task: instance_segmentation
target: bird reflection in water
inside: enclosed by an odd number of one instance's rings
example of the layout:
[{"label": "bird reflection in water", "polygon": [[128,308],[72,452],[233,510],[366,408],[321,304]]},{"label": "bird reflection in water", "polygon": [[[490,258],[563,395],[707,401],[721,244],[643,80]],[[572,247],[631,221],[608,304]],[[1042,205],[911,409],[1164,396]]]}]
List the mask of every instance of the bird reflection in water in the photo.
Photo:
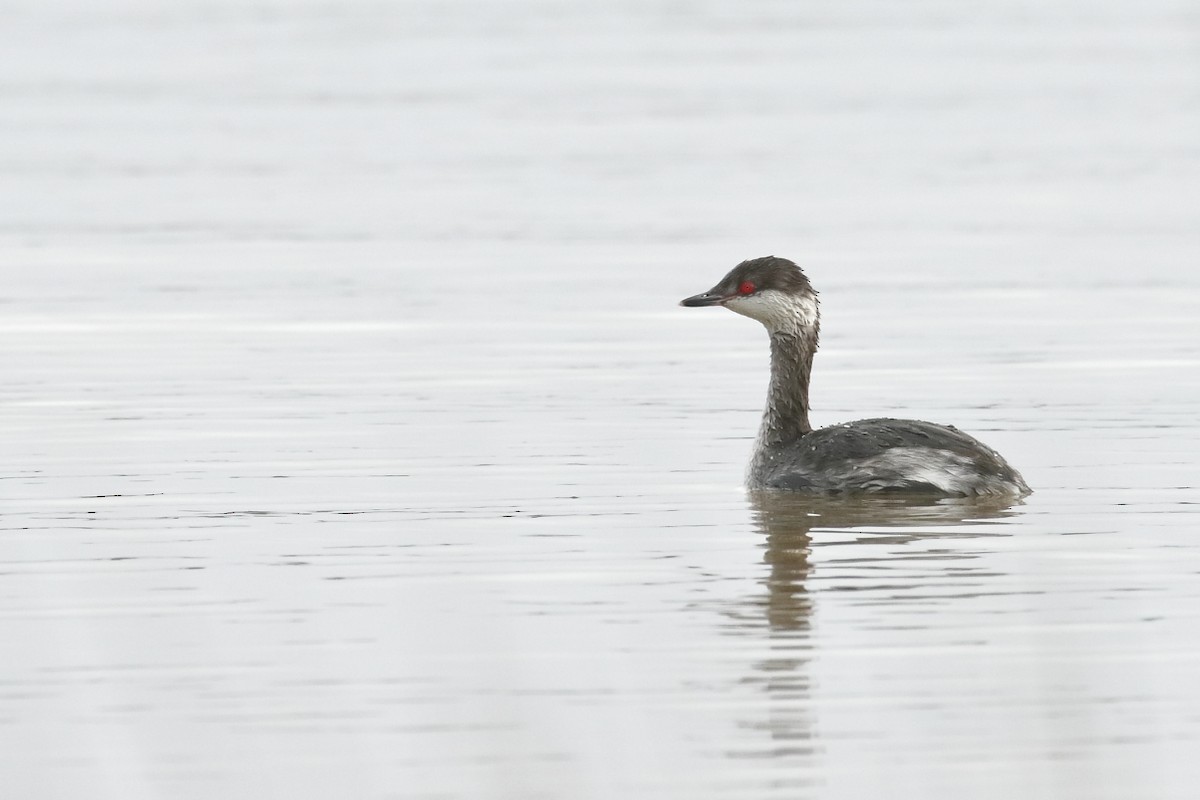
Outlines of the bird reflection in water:
[{"label": "bird reflection in water", "polygon": [[[986,524],[1010,515],[1016,502],[1011,498],[967,499],[909,496],[823,497],[767,490],[747,493],[756,528],[764,535],[764,562],[770,567],[761,583],[765,590],[741,601],[729,615],[737,621],[726,630],[738,636],[762,636],[771,655],[753,664],[753,673],[743,682],[761,686],[768,698],[768,716],[747,725],[770,733],[772,744],[767,752],[731,754],[749,756],[802,756],[814,753],[810,703],[812,679],[805,668],[818,644],[811,635],[814,600],[810,579],[814,569],[811,554],[815,536],[819,545],[820,532],[864,529],[860,544],[893,545],[925,538],[972,538],[997,532]],[[839,536],[839,544],[847,544],[844,536]],[[870,554],[880,558],[879,548]]]}]

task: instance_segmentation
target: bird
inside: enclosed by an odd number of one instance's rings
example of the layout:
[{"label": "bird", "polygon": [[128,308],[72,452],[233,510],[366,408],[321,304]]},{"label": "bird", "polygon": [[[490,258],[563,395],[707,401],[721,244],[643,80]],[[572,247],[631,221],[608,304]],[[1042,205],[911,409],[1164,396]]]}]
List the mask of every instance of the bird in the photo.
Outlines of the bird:
[{"label": "bird", "polygon": [[709,290],[683,299],[679,304],[686,307],[721,306],[762,323],[769,335],[771,371],[766,404],[745,480],[750,489],[774,489],[817,494],[919,493],[967,497],[1022,497],[1032,492],[1023,478],[998,452],[953,426],[912,419],[871,418],[813,429],[809,420],[809,388],[813,362],[818,346],[821,319],[817,293],[799,265],[785,258],[770,256],[742,261]]}]

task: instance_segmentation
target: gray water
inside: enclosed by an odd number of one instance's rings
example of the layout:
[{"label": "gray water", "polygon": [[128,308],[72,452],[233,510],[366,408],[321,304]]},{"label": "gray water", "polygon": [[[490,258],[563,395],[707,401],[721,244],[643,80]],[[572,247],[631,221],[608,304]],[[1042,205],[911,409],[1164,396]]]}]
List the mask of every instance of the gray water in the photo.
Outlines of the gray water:
[{"label": "gray water", "polygon": [[[1193,798],[1200,775],[1200,548],[1197,440],[1200,432],[1200,17],[1189,3],[705,2],[127,2],[4,3],[0,143],[0,774],[5,798],[173,798]],[[821,292],[825,333],[814,376],[814,424],[888,414],[956,424],[1002,451],[1037,491],[1015,505],[875,503],[748,495],[739,487],[766,384],[766,336],[753,322],[722,311],[677,308],[742,259],[772,253],[799,260]]]}]

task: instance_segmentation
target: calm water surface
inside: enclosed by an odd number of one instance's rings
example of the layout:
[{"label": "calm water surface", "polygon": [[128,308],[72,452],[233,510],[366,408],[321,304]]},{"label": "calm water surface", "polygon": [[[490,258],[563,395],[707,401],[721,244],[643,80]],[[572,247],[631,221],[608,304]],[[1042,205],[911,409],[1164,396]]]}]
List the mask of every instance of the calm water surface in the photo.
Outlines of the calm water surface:
[{"label": "calm water surface", "polygon": [[[0,767],[6,796],[117,798],[1193,798],[1200,775],[1200,541],[1197,443],[1200,432],[1200,70],[1197,15],[1187,4],[1023,3],[751,3],[735,12],[703,3],[126,3],[17,4],[6,10],[0,145],[0,638]],[[824,339],[814,378],[814,423],[894,414],[957,424],[1003,451],[1037,491],[1019,504],[816,501],[740,489],[766,379],[766,337],[754,323],[725,312],[676,308],[740,260],[773,252],[800,260],[823,295]]]}]

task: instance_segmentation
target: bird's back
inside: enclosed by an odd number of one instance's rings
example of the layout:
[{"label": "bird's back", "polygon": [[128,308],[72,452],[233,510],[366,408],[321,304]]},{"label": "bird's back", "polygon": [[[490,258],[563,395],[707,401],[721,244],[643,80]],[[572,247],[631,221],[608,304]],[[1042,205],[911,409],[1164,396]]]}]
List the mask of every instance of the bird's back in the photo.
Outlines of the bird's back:
[{"label": "bird's back", "polygon": [[755,487],[826,493],[861,492],[924,492],[965,496],[1024,495],[1030,491],[1021,476],[999,454],[973,437],[953,427],[923,421],[881,418],[855,421],[815,430],[786,443],[759,447],[751,464],[749,483]]}]

